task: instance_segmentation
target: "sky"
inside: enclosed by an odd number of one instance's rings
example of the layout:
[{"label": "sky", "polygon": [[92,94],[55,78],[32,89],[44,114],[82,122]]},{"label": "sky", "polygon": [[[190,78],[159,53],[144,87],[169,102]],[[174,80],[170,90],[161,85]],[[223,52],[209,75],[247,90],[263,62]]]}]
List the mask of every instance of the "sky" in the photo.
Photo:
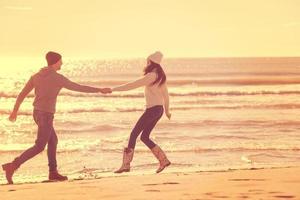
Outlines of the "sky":
[{"label": "sky", "polygon": [[168,57],[246,57],[269,56],[300,56],[300,0],[181,0],[62,0],[58,1],[40,0],[0,0],[0,57],[32,57],[44,55],[49,50],[57,51],[69,57],[128,58],[143,57],[153,51],[160,50]]}]

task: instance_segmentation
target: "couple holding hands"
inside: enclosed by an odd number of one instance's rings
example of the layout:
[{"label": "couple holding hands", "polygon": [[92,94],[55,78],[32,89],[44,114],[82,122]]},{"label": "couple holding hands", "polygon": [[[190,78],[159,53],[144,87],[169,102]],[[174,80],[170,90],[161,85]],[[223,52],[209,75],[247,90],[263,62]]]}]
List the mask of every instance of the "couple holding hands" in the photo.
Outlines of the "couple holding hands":
[{"label": "couple holding hands", "polygon": [[162,53],[158,51],[147,57],[147,64],[144,70],[144,76],[132,82],[112,88],[99,88],[82,85],[73,82],[57,72],[61,69],[62,63],[62,58],[60,54],[51,51],[46,54],[47,66],[43,68],[37,73],[32,76],[26,84],[18,96],[13,110],[8,119],[13,122],[17,119],[18,110],[23,101],[30,92],[34,89],[35,96],[33,104],[33,118],[38,127],[37,137],[34,145],[25,151],[11,162],[2,165],[8,184],[13,184],[13,176],[16,171],[21,165],[41,152],[47,147],[47,151],[49,171],[49,181],[63,181],[69,179],[57,172],[57,165],[56,154],[58,139],[53,124],[54,116],[56,109],[56,101],[60,91],[63,88],[74,91],[88,93],[98,93],[100,92],[105,94],[120,91],[126,91],[135,89],[141,87],[145,88],[144,92],[146,103],[146,109],[133,128],[130,135],[128,145],[123,152],[123,162],[121,166],[115,173],[130,172],[130,164],[133,159],[134,151],[137,138],[141,133],[141,140],[152,152],[159,162],[159,168],[155,171],[158,173],[171,164],[163,150],[149,138],[151,132],[164,113],[170,120],[171,116],[169,106],[169,98],[168,89],[166,83],[166,75],[160,64],[163,57]]}]

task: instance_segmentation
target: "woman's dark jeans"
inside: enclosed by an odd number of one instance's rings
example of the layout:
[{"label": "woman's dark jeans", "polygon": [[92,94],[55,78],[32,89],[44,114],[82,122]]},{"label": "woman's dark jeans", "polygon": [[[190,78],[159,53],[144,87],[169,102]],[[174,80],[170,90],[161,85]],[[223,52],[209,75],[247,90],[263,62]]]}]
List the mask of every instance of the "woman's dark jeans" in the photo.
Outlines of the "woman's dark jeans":
[{"label": "woman's dark jeans", "polygon": [[136,140],[140,133],[142,132],[141,137],[142,142],[145,143],[146,146],[151,149],[157,145],[149,138],[151,132],[155,126],[156,124],[162,116],[164,112],[163,106],[160,105],[149,108],[148,107],[136,124],[131,133],[128,145],[128,148],[130,148],[134,149],[136,144]]}]

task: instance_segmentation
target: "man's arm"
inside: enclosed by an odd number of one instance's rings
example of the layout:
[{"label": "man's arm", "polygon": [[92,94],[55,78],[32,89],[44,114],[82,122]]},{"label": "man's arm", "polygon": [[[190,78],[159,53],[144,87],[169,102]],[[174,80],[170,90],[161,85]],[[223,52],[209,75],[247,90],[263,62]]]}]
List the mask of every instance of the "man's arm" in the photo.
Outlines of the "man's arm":
[{"label": "man's arm", "polygon": [[14,108],[11,114],[10,115],[9,120],[11,121],[15,121],[17,117],[17,115],[19,108],[23,101],[29,93],[33,90],[34,86],[33,82],[33,78],[31,77],[22,90],[19,94],[16,100],[16,102],[14,106]]},{"label": "man's arm", "polygon": [[62,82],[63,82],[62,86],[67,89],[70,90],[79,92],[88,93],[95,93],[102,92],[102,89],[101,88],[97,88],[83,85],[81,85],[71,81],[65,77],[64,76]]}]

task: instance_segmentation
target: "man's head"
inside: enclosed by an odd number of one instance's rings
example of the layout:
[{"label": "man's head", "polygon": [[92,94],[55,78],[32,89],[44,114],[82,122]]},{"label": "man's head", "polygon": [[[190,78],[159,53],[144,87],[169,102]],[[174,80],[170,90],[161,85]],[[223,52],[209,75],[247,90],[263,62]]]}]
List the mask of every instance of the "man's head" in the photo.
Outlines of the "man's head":
[{"label": "man's head", "polygon": [[62,58],[60,54],[55,52],[49,51],[46,55],[46,59],[49,67],[51,67],[55,70],[57,71],[61,69],[62,62]]}]

